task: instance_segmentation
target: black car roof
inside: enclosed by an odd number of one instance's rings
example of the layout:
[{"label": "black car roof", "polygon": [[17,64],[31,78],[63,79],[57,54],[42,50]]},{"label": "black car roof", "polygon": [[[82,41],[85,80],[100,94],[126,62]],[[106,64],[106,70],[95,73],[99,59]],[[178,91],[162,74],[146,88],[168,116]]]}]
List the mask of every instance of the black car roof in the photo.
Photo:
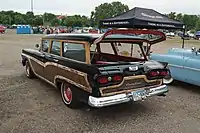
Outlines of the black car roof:
[{"label": "black car roof", "polygon": [[[85,34],[77,33],[79,34],[66,33],[62,33],[60,34],[54,34],[46,35],[42,38],[45,39],[50,39],[67,40],[84,41],[86,41],[92,44],[95,40],[103,35],[104,34]],[[103,40],[114,40],[118,39],[123,40],[139,40],[141,42],[149,41],[151,40],[147,39],[145,35],[138,35],[140,36],[129,34],[131,35],[116,34],[112,34],[114,35],[110,35],[104,38]]]},{"label": "black car roof", "polygon": [[45,39],[53,39],[66,40],[70,40],[83,41],[94,42],[94,40],[95,40],[101,36],[103,34],[75,34],[67,33],[64,33],[60,34],[54,34],[46,35],[42,38]]}]

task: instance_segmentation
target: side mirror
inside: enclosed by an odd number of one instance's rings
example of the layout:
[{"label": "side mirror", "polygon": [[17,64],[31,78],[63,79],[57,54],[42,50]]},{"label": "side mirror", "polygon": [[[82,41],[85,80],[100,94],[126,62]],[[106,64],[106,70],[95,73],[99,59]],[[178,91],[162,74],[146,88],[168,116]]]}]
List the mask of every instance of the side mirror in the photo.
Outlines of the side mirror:
[{"label": "side mirror", "polygon": [[191,48],[192,52],[196,52],[196,49],[197,48],[193,47]]},{"label": "side mirror", "polygon": [[35,47],[38,48],[39,48],[39,44],[36,44]]},{"label": "side mirror", "polygon": [[200,52],[200,47],[198,50],[199,54]]},{"label": "side mirror", "polygon": [[196,55],[200,55],[200,48],[196,51]]}]

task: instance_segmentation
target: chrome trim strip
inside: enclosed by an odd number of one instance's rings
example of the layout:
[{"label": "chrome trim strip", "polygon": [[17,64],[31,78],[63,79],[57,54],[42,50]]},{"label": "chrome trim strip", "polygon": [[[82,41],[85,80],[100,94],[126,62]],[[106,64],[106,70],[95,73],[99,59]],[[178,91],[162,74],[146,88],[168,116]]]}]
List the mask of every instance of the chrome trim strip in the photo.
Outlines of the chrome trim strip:
[{"label": "chrome trim strip", "polygon": [[200,69],[196,68],[193,68],[185,66],[176,65],[172,64],[168,64],[169,66],[174,67],[187,69],[195,71],[199,71],[200,73]]},{"label": "chrome trim strip", "polygon": [[89,96],[88,103],[90,106],[94,107],[98,107],[98,108],[107,106],[119,104],[124,103],[131,101],[135,98],[136,100],[133,101],[140,101],[146,99],[148,97],[154,96],[166,93],[168,92],[168,89],[166,85],[163,85],[161,86],[149,89],[145,95],[138,98],[133,96],[133,92],[137,92],[135,91],[131,92],[128,94],[125,93],[112,96],[96,98],[96,97]]},{"label": "chrome trim strip", "polygon": [[54,84],[56,84],[56,80],[59,79],[67,81],[69,83],[81,88],[88,92],[90,92],[91,94],[92,90],[91,89],[88,91],[88,88],[71,80],[65,77],[58,75],[56,75],[54,79]]},{"label": "chrome trim strip", "polygon": [[49,62],[44,63],[37,59],[26,54],[22,53],[21,55],[26,56],[26,57],[31,59],[35,61],[44,67],[47,67],[49,65],[57,66],[61,68],[69,71],[73,71],[73,72],[77,73],[82,76],[87,75],[87,74],[80,71],[78,71],[74,69],[61,65],[57,63]]},{"label": "chrome trim strip", "polygon": [[82,76],[86,76],[87,74],[76,70],[62,65],[58,64],[57,65],[58,67],[66,70],[72,72],[77,73],[77,74]]},{"label": "chrome trim strip", "polygon": [[49,53],[45,52],[47,54],[54,56],[65,58],[72,61],[80,63],[85,63],[86,65],[86,62],[76,60],[65,57],[60,56],[52,54],[53,53]]}]

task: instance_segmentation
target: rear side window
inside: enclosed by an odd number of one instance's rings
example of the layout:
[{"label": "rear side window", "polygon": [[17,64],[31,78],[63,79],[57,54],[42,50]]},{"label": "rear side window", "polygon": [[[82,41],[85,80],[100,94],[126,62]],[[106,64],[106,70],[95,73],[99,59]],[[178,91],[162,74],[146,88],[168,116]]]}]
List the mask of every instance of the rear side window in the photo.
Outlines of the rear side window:
[{"label": "rear side window", "polygon": [[42,40],[42,45],[41,50],[44,52],[48,52],[49,46],[50,48],[50,42],[52,41],[46,40]]},{"label": "rear side window", "polygon": [[84,46],[85,45],[76,43],[63,42],[63,57],[64,57],[75,60],[79,61],[84,62],[86,61],[85,52],[86,54]]},{"label": "rear side window", "polygon": [[60,41],[53,41],[52,43],[52,47],[50,53],[55,55],[59,55],[60,56],[61,45],[59,44],[61,44]]}]

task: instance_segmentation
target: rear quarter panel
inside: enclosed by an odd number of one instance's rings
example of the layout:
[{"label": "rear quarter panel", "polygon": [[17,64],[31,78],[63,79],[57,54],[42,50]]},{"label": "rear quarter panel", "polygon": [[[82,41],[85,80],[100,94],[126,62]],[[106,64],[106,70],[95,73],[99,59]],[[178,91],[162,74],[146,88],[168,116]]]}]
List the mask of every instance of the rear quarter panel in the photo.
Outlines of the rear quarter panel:
[{"label": "rear quarter panel", "polygon": [[183,67],[184,63],[184,59],[182,55],[165,54],[164,54],[151,54],[150,57],[151,60],[154,60],[163,62],[167,62],[171,73],[172,77],[177,80],[183,81],[185,82],[187,75],[187,74],[184,68]]},{"label": "rear quarter panel", "polygon": [[184,66],[185,72],[186,73],[187,73],[186,81],[189,83],[200,86],[200,54],[196,55],[192,56],[194,57],[187,58]]},{"label": "rear quarter panel", "polygon": [[191,51],[191,49],[187,49],[173,48],[174,49],[170,49],[167,54],[152,54],[150,55],[150,59],[160,61],[168,62],[171,73],[173,78],[177,80],[192,84],[200,86],[200,77],[199,79],[200,73],[200,53],[196,54],[196,53]]}]

